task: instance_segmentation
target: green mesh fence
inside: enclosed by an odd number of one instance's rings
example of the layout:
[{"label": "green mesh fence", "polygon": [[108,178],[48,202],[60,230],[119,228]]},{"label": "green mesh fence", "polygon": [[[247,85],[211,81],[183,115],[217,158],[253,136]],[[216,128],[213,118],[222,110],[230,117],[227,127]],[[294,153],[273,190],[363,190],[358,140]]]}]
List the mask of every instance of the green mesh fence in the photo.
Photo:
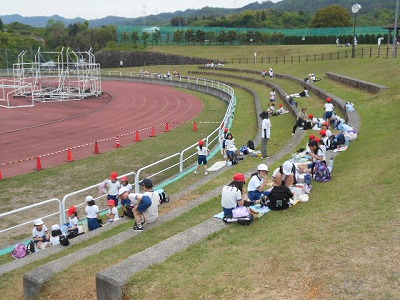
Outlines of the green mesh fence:
[{"label": "green mesh fence", "polygon": [[[142,34],[144,32],[148,33],[147,42],[154,44],[154,40],[156,39],[157,44],[182,43],[191,42],[186,40],[188,36],[187,32],[192,31],[193,42],[205,41],[216,42],[221,42],[221,35],[225,35],[235,34],[234,44],[243,42],[245,38],[252,37],[256,40],[262,35],[277,36],[315,37],[322,36],[331,36],[336,37],[349,35],[353,35],[353,27],[318,28],[284,29],[268,29],[248,28],[198,27],[189,27],[191,26],[181,27],[166,26],[156,27],[132,26],[117,26],[117,42],[134,42],[143,43]],[[388,34],[387,30],[380,27],[356,27],[356,35],[378,35],[382,36]],[[174,36],[177,30],[183,32],[181,39],[177,40]],[[156,32],[158,32],[158,37],[154,37]],[[136,41],[132,34],[136,35]]]}]

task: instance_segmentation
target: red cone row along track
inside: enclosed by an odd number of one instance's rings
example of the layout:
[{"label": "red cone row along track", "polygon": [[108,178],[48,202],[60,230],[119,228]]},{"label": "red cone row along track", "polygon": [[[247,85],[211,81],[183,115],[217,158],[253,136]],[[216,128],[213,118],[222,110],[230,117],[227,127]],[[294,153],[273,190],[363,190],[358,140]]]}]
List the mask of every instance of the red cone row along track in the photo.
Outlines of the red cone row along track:
[{"label": "red cone row along track", "polygon": [[102,89],[105,93],[100,97],[89,98],[82,100],[45,103],[35,103],[35,107],[27,108],[0,109],[0,170],[5,178],[34,171],[37,166],[37,157],[40,156],[40,164],[45,168],[65,163],[72,149],[74,161],[94,154],[96,140],[102,152],[112,150],[116,145],[116,137],[121,145],[132,144],[139,132],[141,140],[149,138],[154,128],[158,134],[166,129],[166,122],[171,130],[193,118],[200,113],[203,108],[203,103],[195,96],[164,86],[118,81],[102,81]]}]

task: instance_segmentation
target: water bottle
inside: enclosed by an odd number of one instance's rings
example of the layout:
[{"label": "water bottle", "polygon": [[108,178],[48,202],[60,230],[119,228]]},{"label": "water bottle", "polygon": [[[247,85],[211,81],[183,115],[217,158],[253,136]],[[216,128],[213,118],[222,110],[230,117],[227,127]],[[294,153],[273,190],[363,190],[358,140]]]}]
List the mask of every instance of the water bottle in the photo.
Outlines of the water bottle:
[{"label": "water bottle", "polygon": [[332,157],[329,159],[329,163],[328,168],[331,173],[333,169],[334,160],[334,157]]},{"label": "water bottle", "polygon": [[304,177],[305,185],[306,183],[309,187],[311,184],[311,174],[307,173],[307,175],[306,173]]}]

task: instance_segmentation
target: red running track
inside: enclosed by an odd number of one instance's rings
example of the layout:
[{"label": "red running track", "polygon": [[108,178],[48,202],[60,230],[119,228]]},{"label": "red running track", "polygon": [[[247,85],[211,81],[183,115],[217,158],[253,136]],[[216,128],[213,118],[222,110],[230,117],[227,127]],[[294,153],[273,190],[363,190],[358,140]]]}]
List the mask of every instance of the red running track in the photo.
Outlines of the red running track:
[{"label": "red running track", "polygon": [[141,140],[148,138],[154,125],[157,134],[165,130],[167,121],[171,130],[198,115],[203,110],[203,103],[195,96],[164,86],[118,81],[102,81],[102,88],[105,94],[98,98],[89,98],[85,100],[44,103],[35,103],[34,107],[28,108],[0,109],[0,170],[5,178],[34,171],[37,165],[37,157],[41,156],[40,161],[43,169],[64,163],[68,157],[67,149],[71,147],[74,161],[94,154],[95,142],[100,140],[98,144],[101,152],[109,151],[115,148],[117,135],[121,145],[133,144],[138,130]]}]

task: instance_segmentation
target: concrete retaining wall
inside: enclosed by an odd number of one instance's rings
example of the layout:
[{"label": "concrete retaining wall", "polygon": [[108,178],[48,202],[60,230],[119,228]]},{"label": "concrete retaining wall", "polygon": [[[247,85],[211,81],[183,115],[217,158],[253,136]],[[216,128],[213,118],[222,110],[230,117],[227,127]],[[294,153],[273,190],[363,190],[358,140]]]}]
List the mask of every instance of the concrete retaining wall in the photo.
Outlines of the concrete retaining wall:
[{"label": "concrete retaining wall", "polygon": [[389,88],[386,86],[382,85],[353,78],[333,73],[329,72],[326,72],[326,77],[332,80],[340,82],[348,86],[349,86],[375,94],[386,90]]}]

